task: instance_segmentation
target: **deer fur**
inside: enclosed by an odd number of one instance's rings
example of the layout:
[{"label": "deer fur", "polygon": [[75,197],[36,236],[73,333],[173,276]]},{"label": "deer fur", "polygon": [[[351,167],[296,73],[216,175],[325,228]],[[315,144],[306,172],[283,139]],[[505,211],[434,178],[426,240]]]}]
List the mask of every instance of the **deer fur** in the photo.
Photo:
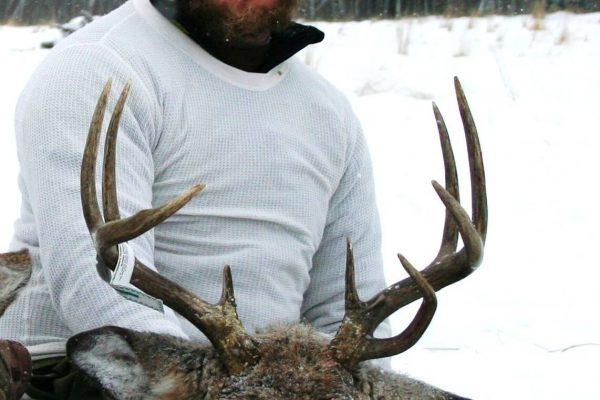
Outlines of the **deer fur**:
[{"label": "deer fur", "polygon": [[28,251],[22,250],[23,251],[0,254],[0,317],[11,303],[12,303],[20,289],[26,285],[31,275],[31,261]]},{"label": "deer fur", "polygon": [[67,352],[72,364],[106,391],[108,398],[128,400],[143,399],[263,400],[312,400],[323,399],[350,400],[389,399],[464,399],[416,380],[378,368],[369,362],[362,363],[352,372],[346,370],[335,361],[327,349],[329,339],[308,326],[299,324],[276,327],[254,337],[258,345],[261,360],[238,375],[229,376],[213,346],[194,344],[178,338],[150,333],[141,333],[117,327],[105,327],[76,335],[68,341]]}]

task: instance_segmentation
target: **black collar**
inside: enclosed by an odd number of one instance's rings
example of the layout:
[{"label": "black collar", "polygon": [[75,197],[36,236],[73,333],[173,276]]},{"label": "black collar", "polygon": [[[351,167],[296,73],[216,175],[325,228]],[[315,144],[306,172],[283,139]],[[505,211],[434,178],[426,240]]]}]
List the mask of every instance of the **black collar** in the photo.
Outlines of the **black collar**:
[{"label": "black collar", "polygon": [[273,33],[271,39],[263,67],[257,72],[267,72],[273,68],[291,57],[309,45],[321,42],[324,38],[324,33],[318,29],[312,26],[304,25],[297,23],[293,23],[289,28],[281,32]]},{"label": "black collar", "polygon": [[324,33],[315,27],[293,22],[285,31],[272,33],[270,41],[261,46],[250,48],[240,48],[220,43],[217,45],[213,42],[197,28],[189,25],[177,14],[175,2],[171,0],[151,0],[151,2],[158,11],[176,25],[205,50],[218,59],[234,67],[250,72],[266,73],[291,57],[309,45],[321,42],[324,38]]}]

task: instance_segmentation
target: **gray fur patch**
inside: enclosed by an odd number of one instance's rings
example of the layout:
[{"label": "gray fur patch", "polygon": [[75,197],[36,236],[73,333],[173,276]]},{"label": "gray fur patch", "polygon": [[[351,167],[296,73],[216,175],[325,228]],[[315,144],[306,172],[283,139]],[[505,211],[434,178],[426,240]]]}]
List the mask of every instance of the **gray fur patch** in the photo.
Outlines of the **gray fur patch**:
[{"label": "gray fur patch", "polygon": [[32,267],[28,252],[25,250],[19,252],[0,254],[0,315],[2,315],[8,306],[13,302],[20,290],[26,285],[29,280],[31,275]]}]

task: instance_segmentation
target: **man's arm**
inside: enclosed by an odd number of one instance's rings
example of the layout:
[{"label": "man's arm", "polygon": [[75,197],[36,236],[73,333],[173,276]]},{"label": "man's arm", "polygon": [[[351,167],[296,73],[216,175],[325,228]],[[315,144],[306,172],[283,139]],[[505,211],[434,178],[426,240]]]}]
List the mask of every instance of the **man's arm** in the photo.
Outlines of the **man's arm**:
[{"label": "man's arm", "polygon": [[[329,205],[327,220],[320,246],[313,258],[313,265],[310,272],[311,282],[305,296],[302,316],[325,333],[335,333],[344,315],[345,272],[346,250],[346,238],[350,238],[353,242],[356,270],[356,279],[358,292],[362,299],[367,300],[386,287],[381,254],[381,231],[376,202],[373,173],[368,148],[359,123],[351,112],[348,112],[347,129],[352,139],[349,148],[345,171]],[[378,336],[389,337],[389,325],[385,322],[377,330]]]},{"label": "man's arm", "polygon": [[[67,327],[74,333],[106,325],[117,325],[138,330],[148,330],[185,337],[172,311],[165,315],[123,299],[99,277],[96,271],[96,257],[94,247],[83,218],[80,196],[80,173],[82,154],[95,104],[106,80],[113,78],[114,82],[104,126],[104,130],[119,93],[126,80],[133,80],[132,90],[121,119],[117,155],[117,187],[121,216],[128,216],[142,209],[152,207],[152,188],[154,177],[152,151],[158,129],[157,104],[136,74],[121,60],[107,49],[97,45],[79,45],[50,55],[36,72],[23,93],[17,108],[16,123],[18,152],[21,169],[20,183],[24,198],[34,217],[37,241],[42,269],[55,308]],[[137,257],[149,266],[153,266],[153,234],[149,233],[130,242]]]}]

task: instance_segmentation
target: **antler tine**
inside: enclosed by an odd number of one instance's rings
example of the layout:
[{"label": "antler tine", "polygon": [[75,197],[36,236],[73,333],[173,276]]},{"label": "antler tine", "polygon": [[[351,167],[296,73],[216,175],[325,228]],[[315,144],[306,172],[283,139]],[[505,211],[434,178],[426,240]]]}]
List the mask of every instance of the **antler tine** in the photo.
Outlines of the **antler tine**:
[{"label": "antler tine", "polygon": [[84,217],[88,228],[90,232],[95,232],[100,225],[104,222],[97,201],[95,178],[96,155],[100,136],[108,97],[112,85],[112,81],[110,78],[106,83],[100,96],[95,109],[90,126],[83,156],[81,171],[81,199]]},{"label": "antler tine", "polygon": [[[438,255],[420,274],[411,270],[407,261],[400,255],[400,260],[409,273],[410,277],[400,281],[384,290],[366,302],[354,301],[350,304],[347,297],[346,316],[332,343],[336,359],[343,360],[344,365],[353,366],[359,360],[387,356],[400,353],[414,344],[427,327],[429,315],[426,311],[420,311],[410,327],[399,336],[406,335],[406,339],[395,338],[384,345],[371,337],[375,329],[386,318],[402,307],[422,297],[424,301],[421,307],[431,307],[431,314],[435,308],[427,291],[437,291],[462,279],[471,274],[481,263],[487,225],[487,206],[484,169],[478,135],[465,97],[459,82],[455,79],[457,98],[464,125],[469,158],[473,204],[473,221],[458,202],[458,183],[455,164],[446,128],[438,108],[434,106],[443,151],[446,176],[446,189],[436,182],[431,182],[446,208],[446,215],[443,239]],[[464,246],[460,251],[456,252],[457,232],[460,233]],[[366,348],[367,344],[375,349]]]},{"label": "antler tine", "polygon": [[178,211],[182,207],[186,204],[206,186],[203,184],[198,184],[189,189],[181,195],[162,206],[154,209],[143,210],[130,217],[109,222],[99,227],[96,233],[96,238],[97,246],[101,249],[105,249],[114,245],[128,241],[137,237],[148,231],[158,225]]},{"label": "antler tine", "polygon": [[[456,200],[460,201],[459,185],[455,160],[450,139],[446,125],[442,115],[435,101],[432,105],[438,129],[443,156],[445,175],[445,179],[446,189]],[[450,212],[447,209],[445,220],[442,241],[436,260],[446,255],[455,251],[458,241],[459,232],[456,224]]]},{"label": "antler tine", "polygon": [[463,249],[467,256],[468,264],[474,271],[480,265],[483,255],[484,243],[478,231],[472,222],[464,209],[457,200],[436,181],[431,182],[438,195],[453,218],[457,225],[464,245]]},{"label": "antler tine", "polygon": [[346,270],[346,308],[344,321],[329,346],[334,358],[348,369],[352,369],[361,361],[395,355],[408,349],[417,342],[427,329],[435,313],[437,302],[435,292],[421,274],[402,255],[398,254],[399,260],[420,291],[423,297],[423,302],[409,326],[401,333],[391,338],[379,339],[373,337],[368,321],[368,316],[373,305],[359,300],[355,283],[354,260],[352,246],[348,238]]},{"label": "antler tine", "polygon": [[361,301],[358,294],[355,281],[355,270],[353,250],[351,239],[347,237],[346,265],[346,274],[345,301],[345,305],[346,309],[357,309],[361,307]]},{"label": "antler tine", "polygon": [[195,185],[181,195],[156,209],[143,210],[128,218],[120,219],[118,208],[118,201],[116,187],[115,167],[116,163],[116,146],[119,122],[132,82],[127,82],[123,89],[113,112],[105,140],[102,183],[103,183],[102,195],[105,223],[97,228],[95,237],[97,246],[101,251],[114,245],[125,242],[141,235],[161,223],[175,213],[204,188],[204,184]]},{"label": "antler tine", "polygon": [[363,356],[364,360],[391,356],[405,351],[412,347],[424,334],[433,318],[437,307],[437,300],[434,289],[428,283],[418,270],[411,265],[401,254],[397,254],[399,259],[404,268],[413,280],[419,289],[423,297],[423,301],[417,313],[407,328],[401,333],[393,338],[385,339],[373,339],[367,351]]},{"label": "antler tine", "polygon": [[472,217],[475,225],[481,237],[484,243],[487,235],[487,221],[488,217],[487,208],[486,181],[481,148],[477,131],[471,111],[459,79],[455,76],[454,80],[458,103],[467,141],[467,149],[469,157],[472,203]]},{"label": "antler tine", "polygon": [[103,165],[102,184],[102,192],[104,217],[106,222],[120,219],[118,207],[118,199],[116,189],[116,183],[115,170],[116,142],[120,120],[131,85],[131,81],[128,81],[124,87],[113,111],[109,125],[105,141]]},{"label": "antler tine", "polygon": [[[127,83],[120,96],[107,133],[105,149],[103,172],[110,176],[103,176],[103,201],[105,216],[110,222],[103,223],[96,198],[95,183],[95,167],[100,129],[98,123],[92,122],[84,154],[84,161],[82,167],[82,203],[87,224],[97,249],[99,259],[109,268],[114,270],[119,255],[116,245],[132,239],[151,229],[172,215],[187,203],[204,188],[203,184],[196,185],[183,194],[159,208],[144,210],[124,219],[119,219],[115,180],[115,164],[116,142],[119,120],[130,87]],[[146,266],[136,258],[131,279],[132,284],[147,293],[163,300],[165,304],[180,314],[203,332],[215,347],[229,373],[234,374],[239,372],[247,365],[257,362],[257,353],[254,343],[243,327],[237,316],[230,267],[225,267],[223,293],[220,301],[214,305],[209,304],[175,283],[170,281]],[[94,119],[105,109],[110,85],[107,84],[98,102]]]}]

